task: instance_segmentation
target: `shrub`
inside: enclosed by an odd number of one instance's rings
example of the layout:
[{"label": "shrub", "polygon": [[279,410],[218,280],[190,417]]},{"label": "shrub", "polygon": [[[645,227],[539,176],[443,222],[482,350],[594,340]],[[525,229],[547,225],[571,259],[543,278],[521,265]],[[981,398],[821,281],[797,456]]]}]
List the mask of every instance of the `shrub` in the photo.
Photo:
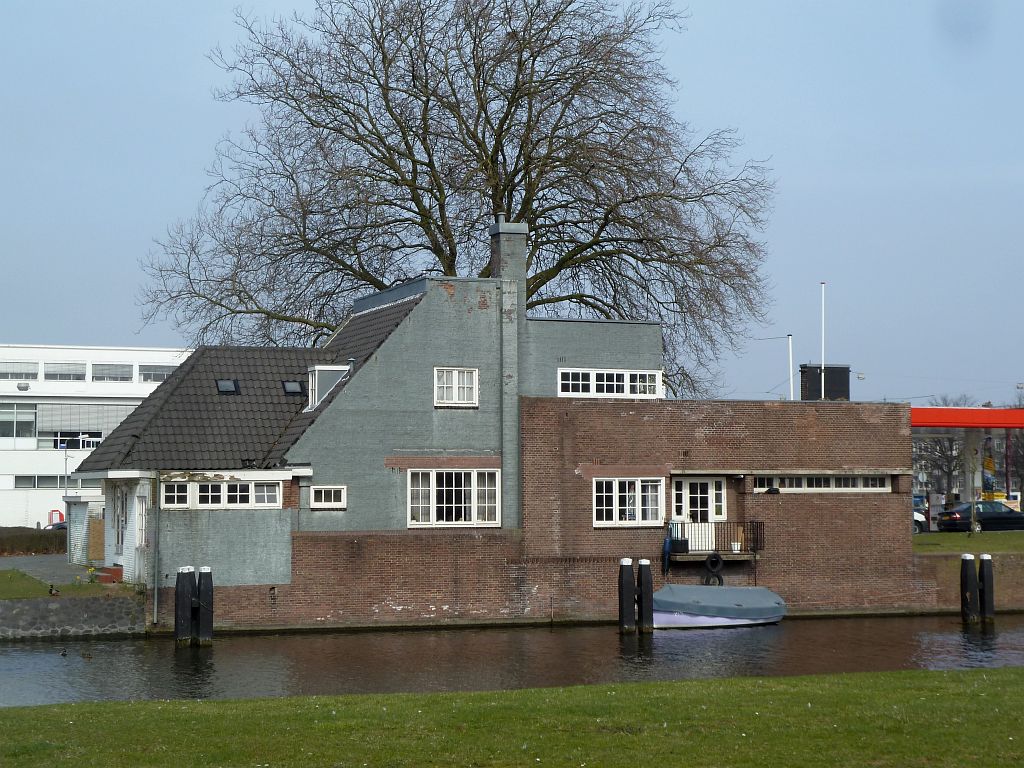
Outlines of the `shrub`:
[{"label": "shrub", "polygon": [[46,554],[67,553],[67,530],[48,531],[25,527],[0,527],[0,555]]}]

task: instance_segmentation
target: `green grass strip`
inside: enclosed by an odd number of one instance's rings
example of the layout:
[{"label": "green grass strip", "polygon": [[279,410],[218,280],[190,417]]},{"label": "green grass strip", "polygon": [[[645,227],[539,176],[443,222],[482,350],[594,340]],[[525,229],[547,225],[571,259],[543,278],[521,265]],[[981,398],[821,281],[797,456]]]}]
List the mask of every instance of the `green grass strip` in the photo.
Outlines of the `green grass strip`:
[{"label": "green grass strip", "polygon": [[927,533],[912,535],[913,551],[920,554],[929,553],[969,553],[977,555],[984,553],[1024,553],[1024,531],[994,531],[972,534],[955,532],[937,533]]},{"label": "green grass strip", "polygon": [[[18,570],[0,570],[0,600],[51,597],[49,593],[49,584],[44,583]],[[61,599],[79,597],[101,596],[108,594],[121,594],[127,588],[122,585],[108,585],[83,581],[76,583],[55,585],[61,594],[53,599]]]},{"label": "green grass strip", "polygon": [[922,766],[1018,766],[1024,763],[1024,668],[944,672],[917,671],[786,678],[756,678],[446,694],[365,695],[225,701],[175,701],[81,704],[0,710],[0,765],[7,766],[331,766],[681,766]]}]

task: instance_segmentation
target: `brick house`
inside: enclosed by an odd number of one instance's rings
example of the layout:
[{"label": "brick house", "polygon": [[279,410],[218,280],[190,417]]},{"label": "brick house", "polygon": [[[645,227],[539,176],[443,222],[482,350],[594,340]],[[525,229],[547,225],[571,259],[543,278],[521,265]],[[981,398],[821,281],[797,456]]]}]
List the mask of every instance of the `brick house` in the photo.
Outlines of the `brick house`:
[{"label": "brick house", "polygon": [[291,627],[609,619],[615,616],[615,573],[620,556],[648,557],[660,564],[667,523],[680,521],[694,551],[673,556],[665,578],[684,582],[697,578],[708,551],[722,551],[729,583],[761,583],[779,590],[795,610],[894,609],[910,605],[910,410],[897,404],[666,401],[660,327],[650,323],[526,318],[526,226],[500,221],[491,228],[492,278],[420,278],[356,302],[348,322],[320,349],[201,347],[81,464],[79,475],[102,480],[108,510],[106,535],[119,544],[107,564],[123,566],[125,579],[147,586],[155,624],[170,625],[175,571],[185,565],[212,567],[216,586],[215,622],[221,627]]}]

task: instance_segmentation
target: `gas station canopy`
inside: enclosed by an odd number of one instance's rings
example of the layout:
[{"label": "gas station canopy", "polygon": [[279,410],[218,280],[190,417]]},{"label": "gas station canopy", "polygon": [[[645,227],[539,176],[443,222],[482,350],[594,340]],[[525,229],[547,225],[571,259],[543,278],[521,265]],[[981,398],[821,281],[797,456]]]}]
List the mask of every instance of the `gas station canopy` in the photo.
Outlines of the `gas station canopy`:
[{"label": "gas station canopy", "polygon": [[923,407],[911,406],[911,426],[917,428],[971,428],[1024,429],[1024,409],[979,407],[937,407],[933,406]]}]

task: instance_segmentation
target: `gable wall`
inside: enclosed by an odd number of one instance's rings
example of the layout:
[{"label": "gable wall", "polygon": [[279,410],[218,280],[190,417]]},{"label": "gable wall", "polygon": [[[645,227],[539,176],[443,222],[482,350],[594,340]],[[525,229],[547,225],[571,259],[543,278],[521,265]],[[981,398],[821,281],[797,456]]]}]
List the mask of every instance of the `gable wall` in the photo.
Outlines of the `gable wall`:
[{"label": "gable wall", "polygon": [[[346,485],[349,505],[344,513],[308,511],[308,488],[303,496],[299,530],[406,529],[406,468],[461,467],[460,457],[485,457],[500,458],[500,390],[497,280],[429,281],[426,295],[292,447],[287,456],[290,462],[309,462],[314,469],[311,485]],[[433,403],[434,366],[478,368],[479,408],[436,408]],[[516,524],[503,518],[503,525]]]}]

